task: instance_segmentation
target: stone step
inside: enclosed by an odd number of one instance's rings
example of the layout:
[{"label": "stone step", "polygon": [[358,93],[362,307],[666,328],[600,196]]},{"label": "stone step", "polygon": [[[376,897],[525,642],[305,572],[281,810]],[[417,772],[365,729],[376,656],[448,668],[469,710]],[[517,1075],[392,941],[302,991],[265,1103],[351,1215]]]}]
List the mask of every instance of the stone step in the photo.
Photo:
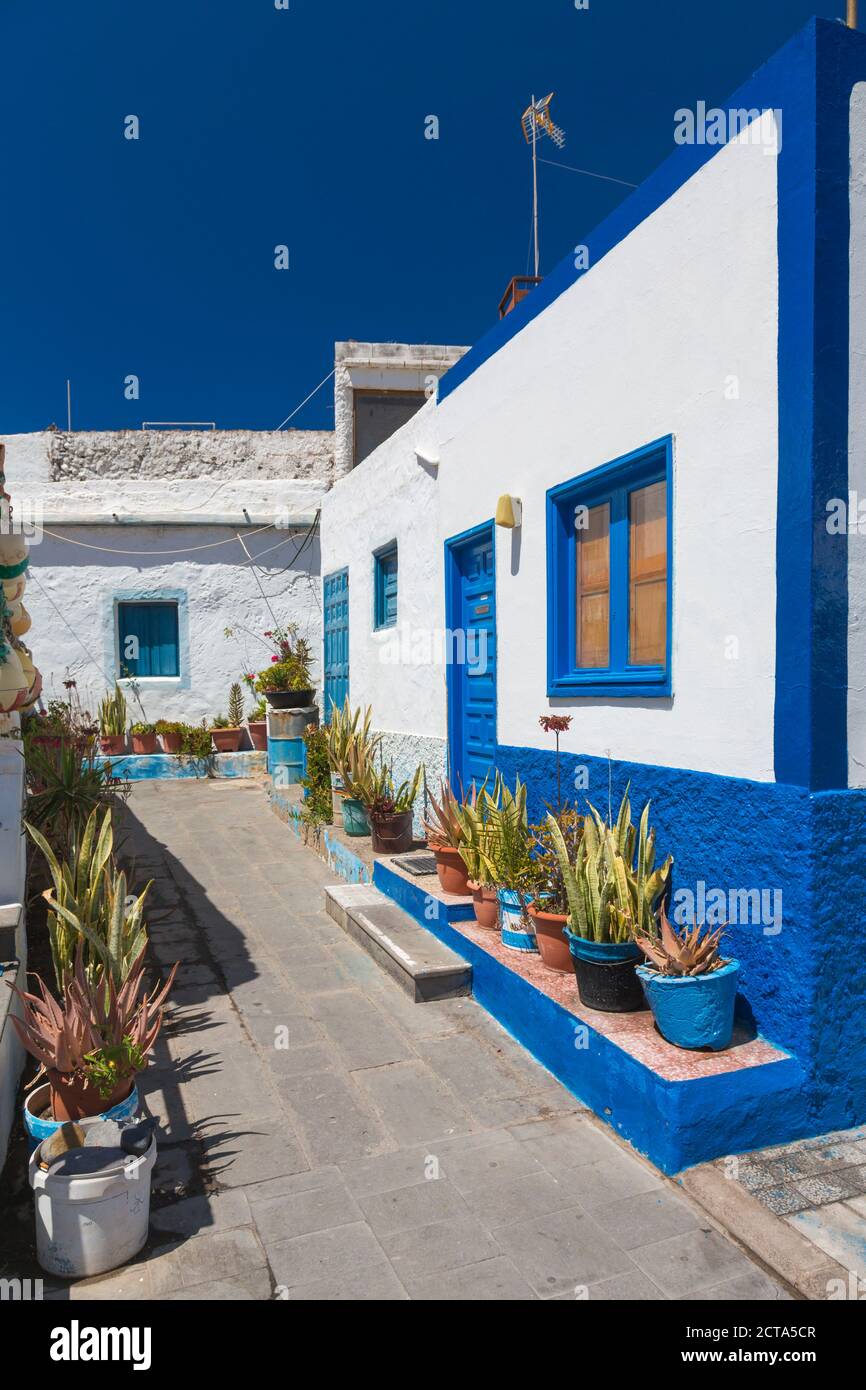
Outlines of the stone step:
[{"label": "stone step", "polygon": [[472,966],[448,947],[443,945],[377,889],[367,884],[334,884],[325,888],[325,906],[330,916],[419,1003],[470,995],[472,986]]}]

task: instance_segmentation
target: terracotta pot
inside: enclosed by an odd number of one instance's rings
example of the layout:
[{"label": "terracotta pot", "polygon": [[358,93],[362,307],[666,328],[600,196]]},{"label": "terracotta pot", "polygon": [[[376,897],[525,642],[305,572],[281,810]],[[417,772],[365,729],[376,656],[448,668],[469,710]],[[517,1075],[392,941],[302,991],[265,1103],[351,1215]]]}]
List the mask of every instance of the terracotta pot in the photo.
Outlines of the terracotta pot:
[{"label": "terracotta pot", "polygon": [[242,728],[224,728],[220,729],[210,729],[210,733],[217,752],[235,752],[239,749],[242,733]]},{"label": "terracotta pot", "polygon": [[469,892],[468,881],[468,871],[458,851],[450,846],[432,843],[428,847],[435,853],[436,865],[440,886],[444,892],[458,896],[467,896]]},{"label": "terracotta pot", "polygon": [[473,905],[477,922],[481,927],[492,930],[499,930],[499,909],[496,889],[483,886],[470,880],[467,886],[473,897]]},{"label": "terracotta pot", "polygon": [[565,973],[572,973],[572,960],[568,942],[564,934],[564,929],[568,920],[567,914],[551,913],[537,910],[530,905],[529,912],[535,924],[537,944],[543,963],[551,969]]},{"label": "terracotta pot", "polygon": [[413,846],[413,815],[412,810],[376,818],[372,814],[368,815],[372,837],[372,848],[374,853],[391,855],[405,853]]},{"label": "terracotta pot", "polygon": [[105,735],[100,737],[99,741],[101,750],[104,754],[111,755],[121,755],[125,753],[126,749],[126,739],[125,735]]},{"label": "terracotta pot", "polygon": [[267,731],[267,721],[251,721],[247,726],[253,749],[259,751],[267,751],[268,744]]},{"label": "terracotta pot", "polygon": [[125,1078],[108,1097],[103,1097],[97,1086],[83,1078],[78,1072],[70,1074],[49,1070],[47,1074],[50,1087],[51,1113],[54,1120],[65,1122],[101,1114],[109,1110],[130,1094],[134,1085],[134,1078]]},{"label": "terracotta pot", "polygon": [[174,731],[169,733],[163,733],[159,735],[162,751],[168,754],[178,754],[181,752],[182,734]]},{"label": "terracotta pot", "polygon": [[133,754],[146,755],[150,755],[157,752],[157,734],[155,732],[144,734],[131,734],[131,744]]}]

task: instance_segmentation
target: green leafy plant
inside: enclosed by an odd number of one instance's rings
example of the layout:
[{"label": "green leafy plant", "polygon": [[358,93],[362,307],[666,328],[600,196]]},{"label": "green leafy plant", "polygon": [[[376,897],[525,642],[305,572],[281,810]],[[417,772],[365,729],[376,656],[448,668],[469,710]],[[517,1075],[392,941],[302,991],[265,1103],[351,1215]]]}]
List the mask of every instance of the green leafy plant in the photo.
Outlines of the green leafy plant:
[{"label": "green leafy plant", "polygon": [[176,721],[158,720],[154,726],[155,732],[160,735],[169,734],[182,734],[185,727],[183,723]]},{"label": "green leafy plant", "polygon": [[340,710],[332,700],[330,722],[327,727],[327,745],[330,768],[345,789],[349,789],[353,778],[359,767],[364,770],[372,766],[373,756],[380,746],[381,737],[371,733],[372,705],[362,711],[360,707],[353,709],[347,696]]},{"label": "green leafy plant", "polygon": [[304,690],[310,689],[310,663],[294,656],[284,661],[276,662],[258,673],[254,688],[256,692]]},{"label": "green leafy plant", "polygon": [[47,922],[56,983],[60,990],[72,969],[74,957],[79,946],[83,947],[85,968],[92,976],[96,970],[104,970],[119,986],[146,945],[147,937],[143,919],[144,902],[150,883],[137,898],[129,894],[125,872],[118,873],[112,861],[113,841],[112,813],[108,808],[100,821],[98,810],[92,812],[80,837],[73,840],[68,858],[61,862],[43,834],[31,824],[25,822],[27,831],[42,853],[50,872],[53,886],[42,894],[48,908]]},{"label": "green leafy plant", "polygon": [[183,724],[182,728],[181,755],[198,760],[211,758],[212,752],[212,745],[210,732],[205,720],[202,720],[200,725]]},{"label": "green leafy plant", "polygon": [[316,725],[309,725],[303,734],[306,751],[306,771],[302,782],[304,797],[301,808],[301,819],[305,825],[315,829],[323,824],[331,824],[333,819],[333,808],[329,766],[327,733]]},{"label": "green leafy plant", "polygon": [[622,943],[639,934],[654,936],[656,908],[667,890],[673,861],[670,856],[661,869],[655,869],[655,831],[649,829],[649,802],[644,808],[638,829],[632,824],[629,791],[627,786],[615,826],[609,826],[591,804],[574,866],[561,830],[552,814],[547,817],[548,828],[558,859],[567,896],[570,928],[579,937],[598,942]]},{"label": "green leafy plant", "polygon": [[115,777],[109,764],[96,761],[91,752],[79,743],[63,741],[59,747],[47,748],[34,744],[25,748],[25,760],[27,787],[27,818],[37,828],[43,831],[52,844],[64,851],[83,827],[91,813],[99,806],[115,804],[128,793],[128,784]]},{"label": "green leafy plant", "polygon": [[458,811],[463,837],[458,850],[467,870],[470,881],[487,888],[494,886],[490,854],[492,835],[491,814],[497,810],[501,803],[503,785],[501,777],[497,772],[492,793],[488,791],[486,783],[480,789],[474,799],[461,804]]},{"label": "green leafy plant", "polygon": [[240,684],[235,682],[230,686],[228,705],[228,726],[234,728],[241,727],[244,717],[244,700]]},{"label": "green leafy plant", "polygon": [[248,717],[248,723],[253,722],[261,722],[265,721],[267,712],[267,704],[266,700],[262,698],[257,701],[250,711]]},{"label": "green leafy plant", "polygon": [[385,818],[411,811],[419,790],[424,769],[423,765],[419,765],[411,778],[404,781],[396,788],[390,767],[384,766],[377,770],[373,768],[363,787],[363,794],[358,797],[363,803],[369,816],[373,819]]},{"label": "green leafy plant", "polygon": [[99,726],[101,734],[105,736],[121,736],[126,732],[127,720],[127,704],[125,694],[116,682],[113,693],[105,697],[99,707]]},{"label": "green leafy plant", "polygon": [[[568,914],[568,898],[559,856],[548,821],[529,826],[532,860],[531,877],[534,890],[534,897],[543,901],[543,911],[555,914]],[[564,807],[554,818],[560,829],[572,868],[576,867],[585,819],[573,808]]]},{"label": "green leafy plant", "polygon": [[176,963],[162,989],[149,995],[144,992],[144,953],[143,949],[119,989],[110,975],[93,977],[85,970],[83,945],[77,950],[72,974],[66,980],[60,1002],[54,999],[41,977],[35,976],[40,994],[33,994],[9,985],[23,1005],[23,1017],[9,1016],[21,1043],[49,1073],[87,1075],[89,1066],[99,1065],[106,1057],[123,1060],[123,1068],[116,1068],[116,1085],[142,1069],[161,1029],[166,999],[178,969]]},{"label": "green leafy plant", "polygon": [[148,722],[136,722],[131,725],[130,730],[130,734],[135,735],[149,735],[157,732],[156,725]]},{"label": "green leafy plant", "polygon": [[514,794],[498,777],[498,795],[488,811],[487,821],[486,876],[488,881],[500,888],[509,889],[518,893],[522,903],[531,885],[531,847],[526,808],[527,787],[517,779]]},{"label": "green leafy plant", "polygon": [[116,1092],[122,1080],[144,1070],[147,1064],[146,1055],[140,1045],[136,1044],[130,1036],[125,1035],[118,1044],[106,1044],[85,1056],[82,1071],[87,1080],[98,1089],[100,1096],[107,1100]]},{"label": "green leafy plant", "polygon": [[[449,847],[458,851],[467,838],[461,814],[461,801],[454,793],[447,779],[442,779],[440,786],[440,797],[438,801],[428,789],[427,795],[431,811],[424,821],[424,829],[431,847]],[[470,805],[474,806],[477,798],[474,786],[470,798]]]},{"label": "green leafy plant", "polygon": [[216,715],[211,721],[210,727],[214,729],[225,729],[230,727],[230,719],[224,715]]},{"label": "green leafy plant", "polygon": [[673,929],[662,906],[659,914],[660,932],[650,936],[640,933],[636,934],[635,941],[650,963],[661,975],[676,977],[692,977],[716,971],[728,963],[720,957],[719,946],[725,927],[707,932],[699,926],[684,927],[678,932]]}]

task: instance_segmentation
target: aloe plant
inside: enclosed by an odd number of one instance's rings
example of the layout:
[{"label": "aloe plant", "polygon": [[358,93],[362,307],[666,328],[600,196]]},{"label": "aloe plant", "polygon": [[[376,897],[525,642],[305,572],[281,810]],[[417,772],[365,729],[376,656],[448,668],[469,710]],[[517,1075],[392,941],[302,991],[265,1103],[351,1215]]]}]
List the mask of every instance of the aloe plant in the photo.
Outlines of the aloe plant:
[{"label": "aloe plant", "polygon": [[371,734],[372,706],[368,706],[363,712],[360,707],[353,710],[347,695],[341,711],[332,700],[331,719],[327,729],[328,739],[328,758],[331,769],[338,777],[346,790],[350,790],[354,782],[362,784],[373,768],[373,758],[381,743],[381,736]]},{"label": "aloe plant", "polygon": [[559,862],[567,897],[571,930],[578,936],[598,942],[623,943],[639,933],[650,938],[656,937],[656,911],[668,885],[673,860],[670,856],[660,870],[655,868],[655,831],[649,829],[650,802],[644,807],[638,830],[632,823],[628,786],[615,825],[609,827],[591,803],[575,864],[571,864],[566,844],[555,818],[548,814],[548,830]]},{"label": "aloe plant", "polygon": [[413,776],[395,787],[391,767],[383,767],[378,770],[373,769],[361,788],[362,794],[359,795],[369,814],[375,817],[404,813],[412,809],[419,790],[424,769],[423,764],[417,767]]},{"label": "aloe plant", "polygon": [[663,976],[690,977],[710,973],[723,967],[727,963],[719,956],[719,944],[724,931],[723,927],[714,931],[704,932],[700,926],[684,927],[679,933],[673,930],[662,907],[660,914],[660,936],[651,937],[640,933],[635,936],[636,943],[650,962]]},{"label": "aloe plant", "polygon": [[69,859],[61,863],[43,834],[30,823],[25,822],[28,832],[43,854],[52,877],[53,888],[42,893],[48,907],[48,927],[55,978],[60,990],[72,970],[75,953],[79,945],[83,946],[85,967],[92,977],[97,968],[104,968],[119,987],[128,974],[147,941],[143,918],[143,907],[149,884],[138,897],[129,901],[125,873],[115,873],[112,862],[113,838],[111,811],[107,809],[99,827],[96,808],[87,820],[80,838],[73,839]]},{"label": "aloe plant", "polygon": [[[440,797],[438,801],[429,790],[427,794],[432,812],[429,819],[425,818],[424,829],[430,845],[435,847],[442,846],[458,850],[467,838],[461,814],[461,802],[452,789],[447,779],[442,779],[440,786]],[[470,806],[474,807],[477,799],[474,785],[469,800]]]}]

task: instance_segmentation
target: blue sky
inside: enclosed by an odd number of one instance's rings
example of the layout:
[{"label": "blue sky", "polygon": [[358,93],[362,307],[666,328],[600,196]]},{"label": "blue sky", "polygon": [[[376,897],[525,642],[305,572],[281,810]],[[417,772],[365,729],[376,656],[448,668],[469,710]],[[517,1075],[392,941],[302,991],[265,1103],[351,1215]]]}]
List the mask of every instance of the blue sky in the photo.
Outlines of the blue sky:
[{"label": "blue sky", "polygon": [[[567,133],[567,147],[545,151],[553,159],[638,184],[670,152],[677,107],[720,102],[813,14],[843,16],[844,0],[816,6],[815,0],[594,0],[581,12],[572,0],[295,0],[279,11],[272,0],[86,0],[4,0],[0,13],[4,73],[0,91],[0,174],[3,202],[0,296],[0,433],[66,425],[66,377],[72,378],[74,428],[138,428],[143,420],[215,420],[220,427],[275,428],[331,368],[336,338],[472,344],[491,325],[510,276],[526,272],[530,224],[530,168],[518,120],[531,94],[555,90],[554,117]],[[628,188],[542,165],[542,273],[551,267],[628,193]],[[294,427],[332,427],[332,395],[327,387],[292,421]],[[274,269],[274,246],[290,248],[290,270]],[[124,381],[132,373],[140,379],[140,399],[125,400]],[[123,138],[128,115],[141,120],[138,141]],[[439,117],[439,140],[423,137],[429,114]]]}]

